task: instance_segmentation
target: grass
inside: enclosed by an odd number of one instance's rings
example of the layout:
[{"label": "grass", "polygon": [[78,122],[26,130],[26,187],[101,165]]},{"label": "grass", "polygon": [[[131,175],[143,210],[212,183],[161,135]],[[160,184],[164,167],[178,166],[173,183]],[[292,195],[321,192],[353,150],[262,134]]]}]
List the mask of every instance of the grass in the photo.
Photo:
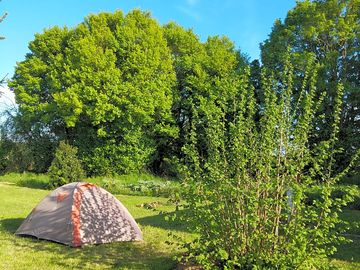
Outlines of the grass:
[{"label": "grass", "polygon": [[[169,197],[177,192],[180,187],[180,183],[175,179],[171,179],[158,177],[148,173],[141,173],[137,174],[120,175],[110,177],[106,176],[87,178],[81,181],[93,183],[105,189],[114,194],[119,194],[153,196]],[[48,189],[50,177],[46,174],[36,174],[27,172],[25,173],[11,173],[0,176],[0,182],[7,182],[16,184],[18,186],[34,188]]]},{"label": "grass", "polygon": [[[164,242],[169,241],[168,233],[170,229],[182,237],[191,237],[180,224],[166,222],[158,211],[172,211],[174,206],[166,205],[167,199],[156,197],[131,196],[123,195],[117,196],[133,215],[142,230],[144,238],[144,242],[115,243],[84,247],[76,249],[47,241],[15,236],[14,233],[23,220],[31,210],[43,197],[47,195],[49,191],[38,189],[33,189],[26,187],[19,187],[12,183],[0,182],[0,269],[108,269],[173,269],[176,264],[172,256],[179,252],[176,246],[170,246]],[[154,201],[162,203],[157,211],[136,206]]]},{"label": "grass", "polygon": [[[174,206],[167,203],[168,199],[160,197],[117,195],[118,199],[127,207],[138,223],[143,233],[144,242],[116,243],[92,246],[76,249],[47,241],[14,236],[14,233],[23,220],[37,203],[48,194],[49,190],[44,190],[49,180],[46,175],[24,174],[10,174],[0,177],[0,269],[93,269],[173,269],[177,266],[173,256],[181,252],[176,245],[169,246],[166,242],[173,239],[168,236],[169,231],[188,240],[192,236],[181,224],[165,221],[161,211],[169,212],[174,210]],[[352,225],[347,237],[353,241],[338,247],[338,252],[331,258],[332,264],[340,269],[360,269],[360,226]],[[342,219],[355,223],[360,223],[360,210],[344,210],[341,216]],[[159,205],[156,209],[148,209],[138,206],[157,201]],[[145,178],[140,176],[134,180],[126,178],[122,183],[134,184]],[[95,182],[100,181],[98,177]]]},{"label": "grass", "polygon": [[122,175],[111,177],[95,177],[86,179],[87,182],[93,183],[98,185],[106,189],[115,194],[141,195],[150,196],[160,196],[169,197],[178,191],[180,187],[180,183],[175,179],[169,179],[155,176],[151,174],[145,173],[141,173],[139,174],[134,174]]},{"label": "grass", "polygon": [[38,189],[47,189],[49,181],[49,177],[45,174],[23,173],[9,173],[4,175],[0,175],[0,183],[5,182],[15,184],[18,186],[33,188]]},{"label": "grass", "polygon": [[338,247],[338,251],[333,257],[332,263],[340,269],[356,270],[360,269],[360,230],[359,226],[360,220],[360,211],[356,210],[343,210],[345,211],[341,214],[341,218],[351,223],[352,224],[348,232],[347,237],[353,242],[342,245]]}]

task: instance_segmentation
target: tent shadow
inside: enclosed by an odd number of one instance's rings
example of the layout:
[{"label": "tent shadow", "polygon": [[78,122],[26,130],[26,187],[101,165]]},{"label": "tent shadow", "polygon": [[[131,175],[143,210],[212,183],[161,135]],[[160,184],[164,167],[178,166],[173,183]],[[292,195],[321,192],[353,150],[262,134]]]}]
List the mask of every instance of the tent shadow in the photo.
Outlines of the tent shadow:
[{"label": "tent shadow", "polygon": [[0,227],[2,230],[12,234],[14,233],[24,220],[24,218],[12,218],[10,219],[4,219],[0,220]]},{"label": "tent shadow", "polygon": [[14,244],[25,252],[27,251],[31,252],[35,251],[57,254],[51,260],[51,264],[55,265],[61,269],[92,269],[92,266],[99,265],[108,269],[160,269],[158,270],[175,269],[176,263],[169,254],[160,251],[150,243],[141,241],[137,242],[117,242],[105,244],[93,245],[87,245],[81,248],[73,248],[68,246],[45,240],[39,240],[35,238],[25,239],[21,237],[14,237]]},{"label": "tent shadow", "polygon": [[176,263],[167,252],[158,250],[153,244],[142,241],[130,242],[117,242],[105,244],[93,245],[87,245],[81,248],[75,248],[54,242],[35,238],[30,236],[15,236],[14,233],[24,220],[23,218],[0,219],[0,231],[6,232],[13,235],[12,239],[13,245],[20,248],[25,252],[43,252],[56,254],[51,260],[52,264],[57,265],[58,268],[85,269],[91,269],[91,265],[101,265],[107,269],[150,269],[164,269],[175,269]]}]

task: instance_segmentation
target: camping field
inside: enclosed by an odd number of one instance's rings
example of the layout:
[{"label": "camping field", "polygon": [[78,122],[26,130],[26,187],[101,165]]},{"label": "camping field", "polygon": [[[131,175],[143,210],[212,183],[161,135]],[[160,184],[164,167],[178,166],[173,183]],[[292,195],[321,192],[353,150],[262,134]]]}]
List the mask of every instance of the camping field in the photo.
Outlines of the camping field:
[{"label": "camping field", "polygon": [[[133,269],[176,269],[176,263],[173,257],[181,251],[174,245],[169,246],[166,242],[172,239],[167,234],[171,232],[183,237],[191,237],[190,233],[185,230],[180,224],[166,222],[160,211],[172,211],[174,206],[168,204],[166,198],[142,196],[116,195],[118,199],[127,207],[138,223],[143,233],[144,241],[134,243],[116,243],[93,246],[87,246],[83,248],[73,248],[52,242],[14,236],[14,232],[31,210],[49,191],[39,188],[35,182],[33,188],[29,184],[25,187],[10,181],[5,181],[7,177],[2,177],[0,183],[0,269],[17,269],[21,270],[26,269]],[[350,232],[353,242],[340,247],[338,252],[333,259],[333,264],[341,269],[360,269],[360,234],[360,230],[353,228]],[[360,221],[360,211],[346,210],[342,218],[353,221]],[[152,202],[157,202],[157,209],[147,209],[141,205]]]},{"label": "camping field", "polygon": [[[50,191],[17,186],[13,183],[0,182],[0,269],[18,270],[29,269],[173,269],[176,265],[173,257],[177,251],[175,247],[171,247],[165,243],[169,239],[168,232],[172,231],[185,237],[189,236],[181,226],[171,225],[164,220],[163,216],[159,215],[159,211],[171,211],[174,206],[166,206],[167,199],[155,197],[129,196],[121,195],[117,196],[133,215],[143,231],[144,242],[116,243],[85,247],[76,249],[47,241],[40,241],[32,238],[16,237],[14,233],[23,220],[31,210]],[[143,203],[160,202],[160,206],[156,210],[139,207]]]}]

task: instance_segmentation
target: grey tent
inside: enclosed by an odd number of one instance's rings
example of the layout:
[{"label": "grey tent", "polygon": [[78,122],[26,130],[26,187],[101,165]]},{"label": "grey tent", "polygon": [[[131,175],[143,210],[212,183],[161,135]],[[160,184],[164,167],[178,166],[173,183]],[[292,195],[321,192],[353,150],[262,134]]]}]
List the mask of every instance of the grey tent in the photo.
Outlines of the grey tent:
[{"label": "grey tent", "polygon": [[75,182],[60,187],[53,191],[42,200],[32,211],[22,223],[16,232],[17,235],[30,235],[41,239],[45,239],[76,247],[86,244],[95,244],[122,241],[131,241],[142,240],[142,234],[134,219],[125,207],[111,194],[103,189],[92,184],[80,182]]}]

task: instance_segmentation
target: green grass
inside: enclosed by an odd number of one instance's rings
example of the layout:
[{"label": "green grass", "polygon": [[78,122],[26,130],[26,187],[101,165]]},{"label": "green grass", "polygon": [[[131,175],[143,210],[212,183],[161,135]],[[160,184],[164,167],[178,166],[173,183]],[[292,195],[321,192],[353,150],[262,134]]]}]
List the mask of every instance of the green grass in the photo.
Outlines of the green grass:
[{"label": "green grass", "polygon": [[18,186],[33,188],[41,189],[45,189],[48,187],[49,179],[48,175],[44,174],[24,173],[9,173],[4,175],[0,175],[0,183],[5,182],[15,184]]},{"label": "green grass", "polygon": [[333,257],[332,261],[334,265],[341,269],[357,270],[360,269],[360,230],[359,226],[360,220],[360,211],[356,210],[343,210],[345,211],[341,214],[341,218],[346,221],[350,222],[351,226],[349,232],[348,230],[347,237],[353,242],[344,244],[338,247],[338,251]]},{"label": "green grass", "polygon": [[131,184],[138,183],[142,181],[150,181],[160,183],[160,182],[169,181],[175,182],[177,180],[173,179],[160,177],[153,175],[149,173],[141,173],[137,174],[133,173],[131,174],[114,176],[112,177],[96,177],[88,178],[91,182],[100,184],[101,183],[105,181],[111,181],[115,180],[124,184]]},{"label": "green grass", "polygon": [[[14,236],[14,233],[23,220],[37,203],[48,194],[49,190],[44,190],[49,180],[47,175],[25,174],[10,174],[0,177],[0,270],[5,269],[114,269],[173,269],[176,265],[173,256],[181,251],[174,245],[170,246],[165,242],[173,239],[168,236],[169,231],[188,239],[192,236],[181,224],[165,222],[163,215],[159,214],[161,210],[167,212],[174,210],[174,206],[167,203],[168,199],[160,197],[117,195],[118,199],[127,207],[137,221],[143,233],[144,242],[116,243],[92,246],[76,249],[47,241]],[[360,227],[353,224],[347,236],[352,242],[338,247],[338,252],[331,257],[332,264],[340,269],[360,269]],[[355,223],[360,223],[360,211],[354,210],[344,210],[341,216],[344,220]],[[160,206],[154,210],[138,206],[155,201],[160,202]],[[126,177],[121,182],[130,184],[143,179],[141,176],[132,180]],[[97,178],[96,182],[103,178]]]},{"label": "green grass", "polygon": [[180,183],[175,179],[171,179],[159,177],[146,173],[141,173],[139,174],[135,174],[121,175],[110,177],[99,177],[87,178],[85,181],[96,184],[106,189],[115,194],[141,195],[150,196],[160,196],[169,197],[178,191],[180,187]]},{"label": "green grass", "polygon": [[116,197],[127,207],[137,221],[143,233],[144,242],[115,243],[84,247],[76,249],[47,241],[15,236],[14,233],[23,220],[31,210],[49,192],[45,190],[20,187],[10,183],[2,182],[0,186],[0,269],[78,269],[173,269],[176,264],[172,257],[180,251],[174,246],[169,246],[166,241],[172,239],[168,237],[169,228],[182,237],[191,237],[180,224],[170,224],[164,220],[158,211],[138,207],[135,205],[157,201],[162,203],[158,210],[167,211],[173,211],[173,206],[166,204],[167,199],[156,197],[129,196],[121,195]]}]

